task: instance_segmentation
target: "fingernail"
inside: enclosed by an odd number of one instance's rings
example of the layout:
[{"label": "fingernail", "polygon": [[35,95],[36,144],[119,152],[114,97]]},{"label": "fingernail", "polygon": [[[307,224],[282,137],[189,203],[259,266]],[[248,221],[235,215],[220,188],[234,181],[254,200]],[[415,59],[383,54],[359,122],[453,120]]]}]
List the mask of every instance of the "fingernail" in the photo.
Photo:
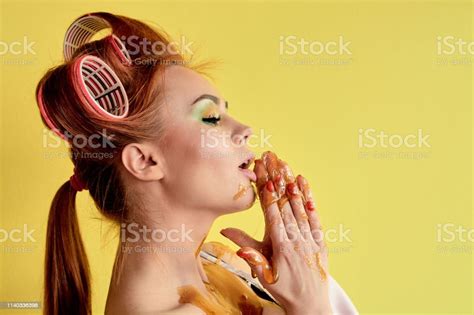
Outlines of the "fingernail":
[{"label": "fingernail", "polygon": [[266,189],[270,192],[274,192],[275,190],[274,185],[272,181],[267,181],[266,185]]},{"label": "fingernail", "polygon": [[278,192],[279,190],[280,195],[284,193],[285,187],[285,183],[286,185],[284,178],[279,174],[274,177],[274,181],[277,187],[278,187]]},{"label": "fingernail", "polygon": [[287,184],[286,189],[288,194],[294,196],[298,195],[299,191],[296,184],[293,182],[291,182]]},{"label": "fingernail", "polygon": [[241,250],[243,249],[239,249],[236,253],[239,257],[245,259],[246,261],[249,257],[248,253],[247,253],[243,251]]},{"label": "fingernail", "polygon": [[220,234],[224,236],[227,236],[224,234],[226,229],[222,229],[221,231],[220,229]]},{"label": "fingernail", "polygon": [[301,179],[301,182],[305,185],[307,185],[308,182],[307,182],[306,178],[301,175],[299,175]]},{"label": "fingernail", "polygon": [[283,175],[284,178],[286,182],[294,182],[295,180],[295,178],[291,170],[291,169],[287,163],[280,159],[278,160],[279,164],[279,167],[280,171]]},{"label": "fingernail", "polygon": [[312,211],[316,210],[315,209],[315,206],[313,201],[311,200],[310,200],[306,202],[306,206],[307,210]]},{"label": "fingernail", "polygon": [[240,248],[237,252],[237,255],[245,260],[252,265],[266,264],[266,258],[259,252],[254,249],[246,247],[242,247],[244,248]]}]

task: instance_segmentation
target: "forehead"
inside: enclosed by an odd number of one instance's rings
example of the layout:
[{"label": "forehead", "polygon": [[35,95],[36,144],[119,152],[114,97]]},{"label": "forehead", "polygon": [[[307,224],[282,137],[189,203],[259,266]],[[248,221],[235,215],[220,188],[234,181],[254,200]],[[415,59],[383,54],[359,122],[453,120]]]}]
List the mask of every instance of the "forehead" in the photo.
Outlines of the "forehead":
[{"label": "forehead", "polygon": [[164,78],[163,94],[166,103],[172,107],[180,107],[187,106],[190,108],[192,103],[200,96],[203,94],[210,94],[221,98],[221,96],[217,90],[204,76],[193,70],[182,66],[170,66],[165,69]]}]

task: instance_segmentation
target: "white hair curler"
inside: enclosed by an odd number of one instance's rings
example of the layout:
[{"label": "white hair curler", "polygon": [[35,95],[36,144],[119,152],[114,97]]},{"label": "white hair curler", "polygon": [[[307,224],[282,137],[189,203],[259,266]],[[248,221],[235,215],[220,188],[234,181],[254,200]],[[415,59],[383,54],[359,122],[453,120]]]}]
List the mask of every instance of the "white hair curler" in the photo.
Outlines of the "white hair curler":
[{"label": "white hair curler", "polygon": [[[98,16],[89,14],[78,18],[67,30],[65,35],[63,49],[63,53],[66,61],[72,60],[71,59],[77,49],[90,41],[92,37],[100,31],[107,28],[112,28],[109,22],[103,18]],[[131,64],[131,59],[129,54],[123,43],[114,35],[110,35],[108,38],[111,44],[119,56],[122,62],[129,65]]]}]

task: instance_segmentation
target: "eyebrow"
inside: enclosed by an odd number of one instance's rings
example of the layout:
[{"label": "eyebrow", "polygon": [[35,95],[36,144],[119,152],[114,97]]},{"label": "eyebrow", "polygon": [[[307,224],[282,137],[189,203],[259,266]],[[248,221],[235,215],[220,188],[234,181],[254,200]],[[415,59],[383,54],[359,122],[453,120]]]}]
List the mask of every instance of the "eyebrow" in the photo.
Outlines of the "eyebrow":
[{"label": "eyebrow", "polygon": [[[220,99],[217,97],[213,95],[208,94],[204,94],[200,96],[191,104],[193,105],[199,101],[203,99],[209,99],[213,101],[214,103],[218,104],[220,103]],[[225,107],[227,110],[228,106],[228,101],[224,101]]]}]

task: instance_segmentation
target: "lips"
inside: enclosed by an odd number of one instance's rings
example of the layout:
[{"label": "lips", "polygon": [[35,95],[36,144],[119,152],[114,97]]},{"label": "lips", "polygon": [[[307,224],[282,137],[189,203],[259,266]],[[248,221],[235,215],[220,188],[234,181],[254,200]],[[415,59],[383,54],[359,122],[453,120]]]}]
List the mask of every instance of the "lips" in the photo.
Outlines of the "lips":
[{"label": "lips", "polygon": [[252,181],[255,182],[256,180],[256,175],[250,168],[251,165],[255,159],[255,157],[253,154],[249,154],[242,162],[239,166],[239,170],[247,177]]}]

